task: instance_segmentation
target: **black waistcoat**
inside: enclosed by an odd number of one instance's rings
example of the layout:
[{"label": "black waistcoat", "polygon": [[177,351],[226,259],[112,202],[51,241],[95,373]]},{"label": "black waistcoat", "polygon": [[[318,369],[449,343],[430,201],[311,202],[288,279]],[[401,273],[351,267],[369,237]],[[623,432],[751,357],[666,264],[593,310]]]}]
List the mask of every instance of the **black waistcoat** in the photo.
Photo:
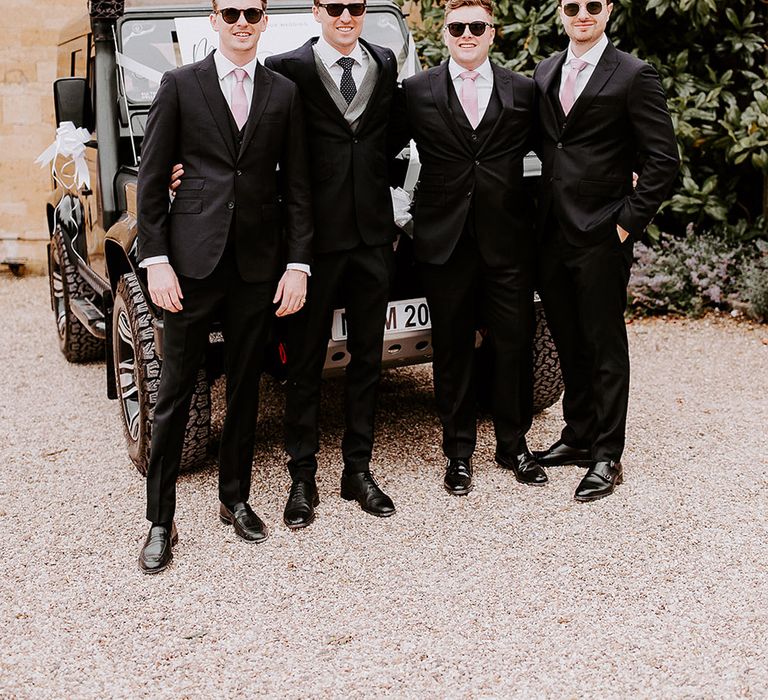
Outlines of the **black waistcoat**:
[{"label": "black waistcoat", "polygon": [[449,97],[451,110],[458,125],[467,142],[475,152],[479,149],[491,132],[501,113],[501,103],[497,94],[495,83],[492,91],[490,100],[482,119],[475,130],[471,126],[462,106],[458,95],[453,86],[449,86]]}]

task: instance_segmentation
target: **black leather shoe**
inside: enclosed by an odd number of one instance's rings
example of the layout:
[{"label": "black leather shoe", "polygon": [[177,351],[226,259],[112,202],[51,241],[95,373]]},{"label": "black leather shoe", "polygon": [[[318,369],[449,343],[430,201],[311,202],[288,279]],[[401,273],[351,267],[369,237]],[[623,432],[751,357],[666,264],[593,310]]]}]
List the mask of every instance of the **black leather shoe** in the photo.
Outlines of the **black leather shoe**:
[{"label": "black leather shoe", "polygon": [[548,482],[548,478],[543,468],[539,465],[530,451],[526,449],[525,451],[517,455],[510,457],[497,453],[495,459],[498,465],[513,472],[517,481],[526,485],[543,486]]},{"label": "black leather shoe", "polygon": [[472,470],[471,459],[458,458],[448,459],[444,480],[444,487],[451,495],[465,495],[469,493],[473,487],[472,478]]},{"label": "black leather shoe", "polygon": [[615,486],[623,482],[623,469],[621,463],[608,460],[602,460],[594,463],[583,478],[576,490],[574,498],[580,502],[587,502],[597,500],[613,493]]},{"label": "black leather shoe", "polygon": [[222,523],[233,525],[235,533],[240,538],[249,542],[262,542],[267,539],[268,533],[267,529],[263,521],[258,517],[247,503],[243,502],[236,504],[230,508],[223,504],[220,504],[220,509],[219,516]]},{"label": "black leather shoe", "polygon": [[592,465],[594,461],[591,457],[591,451],[587,448],[578,448],[567,445],[561,440],[559,440],[546,450],[542,451],[534,451],[533,456],[537,463],[543,467],[560,466],[567,465],[588,466]]},{"label": "black leather shoe", "polygon": [[360,505],[363,511],[378,517],[389,517],[395,513],[395,508],[392,501],[380,488],[369,471],[350,473],[342,472],[340,494],[342,498],[349,501],[356,500]]},{"label": "black leather shoe", "polygon": [[175,523],[172,523],[170,529],[163,525],[152,525],[142,548],[138,561],[140,569],[145,573],[150,574],[158,573],[166,569],[172,560],[172,547],[179,541]]},{"label": "black leather shoe", "polygon": [[298,529],[306,527],[312,523],[315,517],[314,507],[319,504],[319,497],[315,483],[299,479],[293,481],[284,512],[284,523],[291,529]]}]

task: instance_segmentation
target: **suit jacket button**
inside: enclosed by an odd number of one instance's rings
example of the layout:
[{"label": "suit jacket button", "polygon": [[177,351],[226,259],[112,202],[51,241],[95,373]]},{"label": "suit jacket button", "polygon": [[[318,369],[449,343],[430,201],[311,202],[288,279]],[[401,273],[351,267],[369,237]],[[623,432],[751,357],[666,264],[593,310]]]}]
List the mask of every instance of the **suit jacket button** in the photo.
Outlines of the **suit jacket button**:
[{"label": "suit jacket button", "polygon": [[236,174],[237,176],[241,176],[243,174],[242,170],[237,169]]},{"label": "suit jacket button", "polygon": [[468,198],[472,196],[472,192],[470,191],[468,191],[466,196],[468,197]]},{"label": "suit jacket button", "polygon": [[479,160],[475,160],[474,164],[476,165],[474,166],[478,166],[480,165],[480,161]]},{"label": "suit jacket button", "polygon": [[227,204],[227,208],[231,210],[232,209],[234,209],[235,205],[236,204],[232,201],[229,201]]},{"label": "suit jacket button", "polygon": [[476,133],[473,133],[471,137],[473,141],[476,141],[477,139],[478,138]]},{"label": "suit jacket button", "polygon": [[353,141],[354,144],[358,144],[359,142],[360,141],[357,138],[353,139]]},{"label": "suit jacket button", "polygon": [[563,146],[562,142],[558,142],[556,145],[557,149],[563,149]]}]

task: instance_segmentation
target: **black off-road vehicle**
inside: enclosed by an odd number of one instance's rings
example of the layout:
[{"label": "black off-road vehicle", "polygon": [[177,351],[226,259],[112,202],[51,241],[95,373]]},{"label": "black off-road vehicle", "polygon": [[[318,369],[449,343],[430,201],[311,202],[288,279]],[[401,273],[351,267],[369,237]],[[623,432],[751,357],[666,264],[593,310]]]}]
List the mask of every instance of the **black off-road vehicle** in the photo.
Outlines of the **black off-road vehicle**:
[{"label": "black off-road vehicle", "polygon": [[[217,44],[207,22],[211,4],[205,0],[90,0],[90,13],[66,26],[60,36],[54,96],[57,125],[69,121],[91,133],[85,152],[91,186],[68,184],[65,177],[55,177],[48,203],[50,294],[62,352],[70,362],[106,361],[107,396],[120,400],[129,455],[141,474],[146,472],[152,419],[162,360],[162,312],[149,301],[145,275],[136,262],[136,180],[147,113],[163,71],[204,57]],[[383,363],[388,368],[431,360],[429,312],[414,271],[409,237],[402,233],[397,245],[397,274],[386,327]],[[210,383],[222,373],[222,334],[213,326],[206,363],[201,367],[190,413],[182,466],[191,467],[206,457],[210,430]],[[390,47],[398,60],[401,80],[420,69],[413,42],[401,10],[393,0],[369,0],[364,35],[371,42]],[[311,12],[311,0],[269,0],[270,25],[260,40],[259,57],[292,49],[318,33]],[[553,405],[563,391],[557,358],[539,307],[535,348],[535,410]],[[327,373],[342,372],[349,359],[343,308],[335,312],[325,368]],[[266,366],[275,376],[282,376],[291,351],[282,340],[282,325],[277,323]],[[414,147],[401,153],[399,179],[406,190],[412,190],[418,178],[418,155]],[[529,158],[525,174],[538,176],[538,161]],[[73,166],[59,157],[56,164],[60,174]],[[482,353],[482,334],[478,332],[478,349]]]}]

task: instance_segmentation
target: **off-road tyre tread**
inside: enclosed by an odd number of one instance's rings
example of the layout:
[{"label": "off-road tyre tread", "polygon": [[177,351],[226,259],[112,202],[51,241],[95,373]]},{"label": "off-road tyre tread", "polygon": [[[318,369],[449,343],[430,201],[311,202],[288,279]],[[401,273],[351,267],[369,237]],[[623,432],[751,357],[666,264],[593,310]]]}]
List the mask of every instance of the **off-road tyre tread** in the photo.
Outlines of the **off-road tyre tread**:
[{"label": "off-road tyre tread", "polygon": [[[152,318],[144,293],[134,273],[126,273],[118,282],[115,298],[117,303],[124,304],[130,321],[136,355],[135,368],[135,379],[142,397],[140,404],[141,420],[138,439],[134,441],[129,433],[122,410],[123,425],[130,456],[139,473],[146,476],[149,463],[153,417],[160,381],[162,362],[156,351]],[[206,460],[210,435],[211,407],[210,391],[205,370],[200,368],[190,407],[180,465],[182,471],[192,469]],[[117,324],[117,312],[113,316]],[[119,375],[117,381],[119,388]]]},{"label": "off-road tyre tread", "polygon": [[[61,230],[57,229],[52,237],[51,244],[51,255],[56,255],[60,272],[64,309],[64,332],[58,326],[58,317],[56,316],[57,330],[61,352],[69,362],[78,364],[105,360],[105,341],[93,335],[77,318],[73,313],[70,306],[70,298],[94,297],[94,293],[78,273],[74,263],[70,260]],[[54,311],[56,315],[54,296],[53,261],[49,261],[49,281]]]}]

